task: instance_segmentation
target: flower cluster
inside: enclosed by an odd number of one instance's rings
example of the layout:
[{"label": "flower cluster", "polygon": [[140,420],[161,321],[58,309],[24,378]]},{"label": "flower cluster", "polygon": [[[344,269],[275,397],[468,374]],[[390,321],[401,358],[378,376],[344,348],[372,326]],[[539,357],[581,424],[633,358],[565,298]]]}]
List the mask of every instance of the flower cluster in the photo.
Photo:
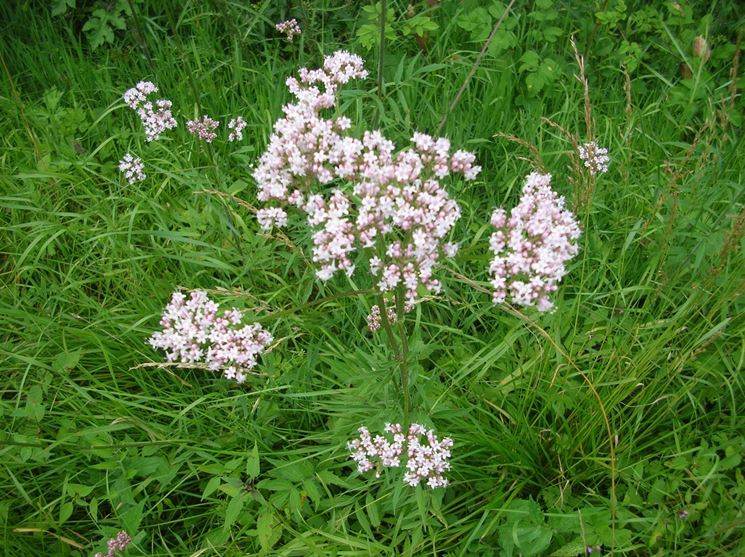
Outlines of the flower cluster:
[{"label": "flower cluster", "polygon": [[144,180],[146,176],[143,171],[144,167],[142,160],[128,153],[127,152],[119,162],[119,170],[123,173],[129,184],[133,184]]},{"label": "flower cluster", "polygon": [[496,208],[492,215],[490,223],[498,230],[491,235],[490,244],[494,257],[490,264],[491,282],[494,289],[493,297],[494,303],[502,303],[509,297],[515,303],[526,306],[535,306],[543,312],[554,307],[549,298],[566,272],[565,263],[577,254],[578,248],[576,241],[580,235],[580,229],[573,214],[565,208],[565,200],[550,188],[551,176],[534,172],[527,176],[519,204],[511,210],[509,220],[503,208]]},{"label": "flower cluster", "polygon": [[158,89],[152,82],[146,81],[140,81],[136,86],[126,91],[123,96],[125,103],[131,108],[136,111],[144,126],[147,142],[158,140],[161,134],[165,131],[174,128],[178,125],[171,112],[172,104],[170,100],[162,99],[156,100],[154,104],[148,100],[148,96],[158,91]]},{"label": "flower cluster", "polygon": [[228,127],[231,131],[229,133],[228,138],[228,142],[239,141],[243,139],[243,130],[247,124],[241,116],[237,116],[236,118],[230,119],[228,123]]},{"label": "flower cluster", "polygon": [[246,373],[256,365],[258,356],[265,351],[274,338],[259,323],[238,327],[243,317],[241,312],[234,308],[225,311],[222,316],[218,316],[219,305],[209,299],[205,291],[197,290],[192,292],[188,300],[182,292],[175,292],[160,321],[163,330],[153,334],[148,342],[154,349],[164,349],[168,362],[178,362],[187,364],[204,363],[212,370],[221,370],[226,378],[242,383],[246,378]]},{"label": "flower cluster", "polygon": [[280,227],[287,226],[288,216],[284,209],[273,207],[259,209],[256,214],[258,222],[263,229],[268,230],[275,226]]},{"label": "flower cluster", "polygon": [[[117,536],[109,540],[107,544],[108,550],[106,557],[115,557],[116,551],[124,551],[129,544],[130,544],[132,540],[130,536],[124,531],[120,531]],[[94,557],[104,557],[103,553],[97,552]]]},{"label": "flower cluster", "polygon": [[295,18],[280,22],[275,25],[276,30],[281,33],[285,34],[287,41],[292,42],[294,35],[301,33],[301,28]]},{"label": "flower cluster", "polygon": [[[451,154],[449,140],[420,133],[413,134],[411,147],[395,152],[395,145],[379,131],[366,131],[360,139],[351,135],[351,120],[345,116],[325,117],[324,111],[336,107],[338,88],[353,79],[367,77],[362,59],[345,51],[338,51],[325,58],[323,67],[314,70],[300,69],[298,78],[290,77],[286,85],[297,101],[283,107],[284,117],[276,122],[267,148],[253,173],[257,184],[259,201],[282,207],[293,206],[306,214],[308,222],[313,228],[313,260],[319,264],[318,277],[325,281],[340,270],[351,276],[355,269],[354,252],[359,247],[377,252],[369,261],[370,271],[377,277],[378,287],[382,294],[403,286],[408,303],[414,303],[419,285],[432,292],[440,291],[440,282],[433,277],[433,270],[440,257],[454,255],[457,246],[443,242],[460,216],[460,208],[440,182],[453,172],[461,173],[468,180],[474,179],[480,170],[472,153],[457,151]],[[259,223],[266,227],[279,224],[279,219],[262,218]]]},{"label": "flower cluster", "polygon": [[218,136],[214,131],[219,125],[219,122],[206,115],[204,115],[199,119],[187,121],[187,129],[189,133],[196,135],[201,140],[210,143]]},{"label": "flower cluster", "polygon": [[[366,317],[369,331],[374,332],[380,329],[381,323],[381,315],[379,306],[376,304],[371,307],[370,314]],[[395,309],[392,305],[386,308],[387,318],[389,323],[395,323],[397,320],[397,314]]]},{"label": "flower cluster", "polygon": [[602,174],[607,172],[610,159],[607,148],[600,147],[594,142],[589,142],[578,147],[579,155],[584,163],[585,167],[589,169],[590,173],[594,175]]},{"label": "flower cluster", "polygon": [[404,483],[414,487],[423,482],[432,489],[447,486],[448,481],[443,474],[450,469],[450,450],[454,444],[451,438],[438,439],[433,430],[429,430],[420,424],[411,424],[406,435],[401,425],[388,423],[383,430],[392,436],[392,441],[381,435],[373,437],[365,426],[358,428],[359,437],[349,442],[347,446],[351,453],[351,457],[357,464],[359,472],[363,473],[375,469],[376,477],[380,477],[382,467],[390,467],[397,468],[401,466],[405,454],[406,472],[403,479]]}]

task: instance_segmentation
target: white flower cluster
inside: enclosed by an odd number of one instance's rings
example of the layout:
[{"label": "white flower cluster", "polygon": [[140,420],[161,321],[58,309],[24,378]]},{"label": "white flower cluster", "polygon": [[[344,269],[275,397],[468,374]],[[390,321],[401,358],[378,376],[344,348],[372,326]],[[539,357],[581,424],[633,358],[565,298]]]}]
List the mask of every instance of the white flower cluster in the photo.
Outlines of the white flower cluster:
[{"label": "white flower cluster", "polygon": [[129,184],[133,184],[144,180],[146,176],[144,173],[144,164],[140,158],[127,153],[123,157],[119,162],[119,170],[123,173]]},{"label": "white flower cluster", "polygon": [[[301,67],[298,78],[290,77],[286,85],[297,101],[282,108],[286,116],[276,121],[269,144],[253,174],[258,186],[258,200],[278,209],[293,206],[306,214],[308,223],[313,227],[313,260],[320,265],[316,276],[325,281],[339,271],[351,276],[355,269],[354,255],[357,248],[372,249],[385,244],[385,251],[370,259],[369,266],[382,294],[403,286],[407,301],[414,304],[419,286],[433,293],[441,290],[440,282],[432,274],[441,257],[454,255],[458,246],[444,242],[460,216],[460,208],[444,187],[442,180],[453,173],[461,173],[466,180],[474,179],[480,170],[472,153],[460,150],[452,153],[449,140],[420,133],[413,134],[411,147],[396,152],[394,144],[379,131],[365,131],[360,139],[350,132],[351,120],[344,116],[325,116],[324,112],[337,106],[339,87],[354,79],[368,76],[361,58],[346,51],[338,51],[324,59],[323,67],[311,70]],[[284,221],[259,211],[259,222],[264,228]]]},{"label": "white flower cluster", "polygon": [[228,142],[239,141],[243,139],[243,130],[247,125],[245,121],[241,116],[237,116],[236,118],[230,119],[228,123],[228,127],[231,131],[229,133],[228,138]]},{"label": "white flower cluster", "polygon": [[238,327],[243,317],[241,312],[234,308],[225,311],[222,316],[218,316],[219,305],[209,299],[205,291],[197,290],[192,292],[188,300],[182,292],[175,292],[161,319],[163,330],[153,334],[148,342],[153,348],[166,350],[166,357],[169,362],[192,363],[205,363],[211,370],[221,370],[226,378],[242,383],[246,378],[246,373],[256,365],[258,356],[265,351],[272,341],[272,335],[259,324],[254,324]]},{"label": "white flower cluster", "polygon": [[201,118],[187,121],[187,129],[190,134],[195,135],[201,140],[210,143],[218,136],[214,131],[219,125],[219,122],[204,114]]},{"label": "white flower cluster", "polygon": [[490,247],[494,257],[490,264],[491,282],[494,289],[493,297],[494,303],[503,303],[508,297],[515,303],[526,306],[536,306],[541,311],[546,311],[554,307],[548,296],[557,289],[558,283],[566,272],[565,264],[579,252],[576,241],[580,235],[580,229],[574,215],[565,208],[565,200],[550,188],[551,176],[534,172],[527,176],[519,204],[511,210],[509,220],[504,209],[498,208],[492,213],[491,224],[497,229],[490,237]]},{"label": "white flower cluster", "polygon": [[276,30],[284,34],[287,41],[292,43],[294,35],[301,34],[301,29],[297,21],[295,18],[280,22],[275,25]]},{"label": "white flower cluster", "polygon": [[607,148],[600,147],[594,142],[589,142],[578,147],[579,155],[583,161],[586,168],[588,168],[591,174],[594,175],[602,174],[607,172],[610,159]]},{"label": "white flower cluster", "polygon": [[147,99],[149,95],[158,91],[158,88],[152,82],[146,81],[140,81],[136,86],[126,91],[123,96],[125,103],[131,108],[136,111],[142,122],[144,127],[147,142],[158,140],[161,134],[166,130],[175,128],[177,125],[176,121],[171,112],[172,104],[170,100],[162,99],[155,100],[155,104]]},{"label": "white flower cluster", "polygon": [[364,473],[374,469],[376,477],[380,477],[382,467],[400,468],[405,453],[406,472],[402,481],[413,488],[423,482],[431,489],[448,486],[448,480],[443,476],[450,468],[451,449],[454,443],[451,438],[438,439],[434,432],[419,424],[411,424],[405,436],[401,424],[386,423],[384,431],[392,436],[392,441],[381,435],[373,437],[365,426],[358,428],[360,437],[349,442],[347,446],[351,453],[351,457],[357,464],[359,472]]}]

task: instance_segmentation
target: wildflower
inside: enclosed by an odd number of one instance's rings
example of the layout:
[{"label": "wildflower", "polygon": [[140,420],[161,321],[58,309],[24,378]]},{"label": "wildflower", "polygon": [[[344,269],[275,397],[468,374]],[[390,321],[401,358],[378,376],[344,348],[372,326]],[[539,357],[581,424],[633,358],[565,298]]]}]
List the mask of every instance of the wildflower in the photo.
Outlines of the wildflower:
[{"label": "wildflower", "polygon": [[271,207],[269,208],[264,208],[257,211],[257,219],[262,229],[269,230],[275,226],[281,228],[287,225],[287,221],[288,219],[287,214],[283,209]]},{"label": "wildflower", "polygon": [[683,520],[687,519],[689,515],[689,513],[687,510],[683,510],[678,513],[678,517]]},{"label": "wildflower", "polygon": [[256,366],[258,356],[265,351],[272,341],[272,335],[259,324],[254,324],[238,327],[243,317],[241,312],[235,308],[225,311],[222,316],[218,316],[219,305],[209,299],[205,291],[197,290],[192,292],[188,301],[183,293],[175,292],[160,321],[163,330],[153,334],[148,341],[153,348],[165,350],[167,361],[187,364],[204,363],[209,369],[222,371],[226,378],[236,380],[239,384],[245,381],[247,372]]},{"label": "wildflower", "polygon": [[578,248],[576,241],[580,235],[580,229],[573,214],[564,207],[565,200],[550,189],[551,176],[533,172],[526,179],[520,202],[512,211],[508,220],[505,210],[497,207],[492,214],[491,223],[497,230],[490,236],[490,247],[494,256],[490,265],[494,303],[504,303],[508,297],[515,303],[526,306],[535,306],[541,311],[546,311],[554,307],[548,296],[557,289],[557,284],[566,273],[565,263],[577,254]]},{"label": "wildflower", "polygon": [[147,96],[158,91],[158,88],[152,82],[146,81],[139,81],[136,86],[126,91],[123,96],[124,102],[134,110],[138,109],[140,105],[146,102]]},{"label": "wildflower", "polygon": [[[371,307],[370,313],[367,317],[368,328],[370,332],[375,332],[380,328],[381,322],[381,315],[379,306],[376,304]],[[389,323],[394,324],[397,320],[397,316],[395,308],[391,306],[386,308],[386,315]]]},{"label": "wildflower", "polygon": [[144,180],[146,176],[143,171],[144,167],[142,160],[128,153],[127,152],[119,162],[119,169],[125,176],[129,184],[133,184]]},{"label": "wildflower", "polygon": [[[108,550],[106,557],[114,557],[117,550],[118,551],[124,551],[129,544],[130,544],[132,540],[130,536],[124,531],[120,531],[117,536],[111,539],[107,542]],[[105,556],[99,552],[95,554],[95,557],[103,557]]]},{"label": "wildflower", "polygon": [[[453,172],[461,173],[468,180],[475,178],[480,170],[473,154],[461,150],[451,154],[449,140],[418,133],[411,136],[412,146],[396,152],[394,143],[377,130],[363,132],[361,139],[351,134],[351,121],[345,116],[325,117],[324,111],[337,107],[338,88],[353,79],[367,77],[361,58],[346,51],[338,51],[324,59],[323,67],[312,70],[303,68],[286,82],[296,101],[283,107],[284,117],[276,122],[267,148],[253,173],[257,184],[259,201],[281,206],[292,205],[305,214],[313,230],[313,259],[319,266],[316,276],[326,281],[340,270],[351,276],[355,269],[355,252],[361,248],[371,259],[370,271],[376,276],[379,291],[385,294],[402,284],[408,304],[414,304],[419,287],[437,293],[442,285],[432,274],[441,257],[453,257],[457,247],[443,242],[460,216],[460,208],[444,188],[442,180]],[[373,253],[378,245],[387,245],[386,253]]]},{"label": "wildflower", "polygon": [[288,42],[292,42],[294,34],[301,34],[301,29],[297,21],[293,18],[276,24],[275,26],[276,30],[285,35]]},{"label": "wildflower", "polygon": [[158,91],[158,88],[152,82],[144,81],[140,81],[135,87],[126,91],[123,96],[125,103],[131,108],[136,111],[142,122],[145,132],[147,142],[156,141],[164,131],[175,128],[177,124],[171,112],[172,105],[171,101],[164,99],[155,100],[155,104],[147,99],[149,95]]},{"label": "wildflower", "polygon": [[210,143],[215,139],[217,135],[214,131],[219,125],[219,122],[206,115],[204,115],[199,119],[187,121],[187,129],[189,133],[196,135],[201,140]]},{"label": "wildflower", "polygon": [[442,475],[450,469],[450,449],[453,445],[452,439],[446,437],[440,441],[432,431],[417,423],[409,425],[408,433],[404,435],[401,424],[386,423],[384,431],[392,436],[392,440],[380,435],[373,438],[367,428],[363,426],[358,429],[360,437],[349,442],[347,446],[351,453],[352,459],[357,463],[358,471],[362,473],[375,469],[376,477],[380,477],[382,467],[400,468],[404,457],[406,470],[403,480],[405,484],[414,487],[423,482],[432,489],[447,486],[448,480]]},{"label": "wildflower", "polygon": [[589,142],[578,147],[579,155],[583,161],[586,168],[588,168],[591,174],[594,175],[602,174],[607,172],[610,159],[607,148],[600,147],[594,142]]},{"label": "wildflower", "polygon": [[247,124],[241,116],[236,117],[228,121],[228,128],[233,131],[229,131],[228,140],[230,142],[243,140],[243,136],[242,132]]}]

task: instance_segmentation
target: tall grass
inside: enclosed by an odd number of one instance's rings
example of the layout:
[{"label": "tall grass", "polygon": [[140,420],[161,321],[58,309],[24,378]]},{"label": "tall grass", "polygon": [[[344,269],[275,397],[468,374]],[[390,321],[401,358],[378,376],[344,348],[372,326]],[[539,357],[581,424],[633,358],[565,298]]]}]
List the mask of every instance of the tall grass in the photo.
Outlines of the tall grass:
[{"label": "tall grass", "polygon": [[[304,26],[302,40],[290,49],[272,30],[286,4],[217,2],[135,4],[140,39],[121,35],[114,47],[91,50],[80,33],[82,20],[52,18],[46,6],[19,2],[2,6],[0,154],[0,363],[3,378],[0,402],[0,543],[5,555],[93,555],[115,531],[126,529],[136,540],[126,555],[511,555],[510,538],[553,531],[553,555],[575,555],[602,539],[605,551],[621,555],[742,555],[745,500],[740,458],[745,448],[743,280],[743,138],[740,128],[712,110],[713,101],[690,91],[692,107],[671,102],[682,86],[675,72],[681,53],[657,44],[656,58],[635,72],[626,91],[623,72],[600,50],[586,58],[596,137],[612,154],[611,171],[599,180],[582,220],[582,250],[560,290],[555,312],[547,315],[492,305],[487,291],[488,217],[493,206],[515,204],[523,177],[532,169],[530,150],[495,133],[513,135],[536,147],[560,192],[572,199],[569,141],[543,118],[583,136],[583,91],[566,37],[548,49],[564,63],[565,77],[536,96],[527,93],[517,61],[524,50],[541,47],[530,36],[542,23],[521,13],[515,30],[519,47],[480,62],[442,131],[455,145],[475,150],[484,169],[477,183],[453,190],[464,212],[457,231],[463,242],[442,294],[416,307],[410,328],[412,419],[427,422],[455,440],[451,487],[433,492],[407,489],[393,476],[375,480],[355,474],[345,444],[361,424],[376,426],[399,416],[400,396],[390,378],[398,372],[381,337],[367,333],[363,324],[372,299],[372,280],[362,275],[320,283],[308,258],[309,232],[292,226],[284,238],[260,233],[249,208],[256,196],[250,172],[287,97],[283,81],[302,64],[312,66],[335,48],[356,49],[357,9],[338,2],[303,2],[294,8]],[[373,77],[343,94],[342,105],[351,117],[404,142],[413,131],[435,132],[482,47],[466,40],[456,20],[469,6],[443,1],[426,52],[403,39],[385,44],[385,96],[378,98]],[[273,331],[280,344],[260,365],[263,376],[239,387],[204,371],[137,366],[160,359],[145,343],[174,287],[205,288]],[[122,92],[140,79],[151,79],[173,103],[181,127],[154,144],[145,144],[136,117],[121,101]],[[240,146],[216,143],[209,153],[186,133],[182,122],[204,112],[222,121],[241,113],[248,124]],[[147,181],[127,186],[115,166],[128,149],[146,160]],[[553,25],[578,33],[580,52],[591,33],[568,2]],[[729,92],[728,67],[711,78]],[[738,88],[731,114],[742,113]],[[595,41],[616,40],[598,28]],[[365,56],[374,76],[374,51]]]}]

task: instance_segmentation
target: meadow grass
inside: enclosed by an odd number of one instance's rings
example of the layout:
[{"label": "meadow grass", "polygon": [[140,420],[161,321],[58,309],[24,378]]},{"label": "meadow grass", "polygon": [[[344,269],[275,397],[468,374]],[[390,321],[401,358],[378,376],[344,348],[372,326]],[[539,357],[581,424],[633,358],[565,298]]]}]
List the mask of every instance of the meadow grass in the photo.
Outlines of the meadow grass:
[{"label": "meadow grass", "polygon": [[[0,409],[0,543],[5,555],[93,555],[120,529],[135,538],[126,555],[578,555],[589,545],[617,555],[744,555],[745,485],[740,461],[745,445],[743,193],[742,79],[738,74],[739,41],[727,62],[682,81],[677,66],[693,59],[683,37],[698,21],[646,36],[649,55],[628,78],[612,56],[622,40],[571,3],[557,3],[553,24],[565,33],[552,45],[534,37],[546,25],[525,6],[514,7],[516,46],[485,57],[455,108],[447,114],[481,47],[456,22],[479,3],[445,2],[427,13],[439,24],[424,50],[404,36],[386,43],[384,96],[375,89],[376,55],[355,42],[363,18],[357,6],[339,2],[215,2],[136,4],[129,31],[110,47],[90,48],[81,32],[80,9],[61,19],[36,2],[12,2],[1,7],[0,211],[0,364],[3,375]],[[457,147],[474,150],[483,169],[477,181],[451,189],[464,211],[455,235],[463,241],[454,263],[443,269],[444,292],[416,306],[408,326],[413,418],[455,441],[447,490],[408,489],[394,473],[375,479],[357,473],[345,446],[360,426],[401,420],[397,370],[383,337],[365,330],[374,284],[364,273],[323,283],[315,278],[308,229],[292,224],[285,235],[261,233],[251,211],[256,189],[250,173],[288,96],[283,80],[303,65],[313,67],[338,47],[363,54],[372,76],[342,92],[342,109],[364,129],[378,126],[402,145],[416,130],[433,133],[447,113],[442,133]],[[612,155],[610,171],[598,179],[590,202],[577,213],[583,229],[580,254],[561,285],[552,314],[492,304],[488,290],[488,220],[492,207],[515,205],[523,179],[533,168],[531,150],[499,133],[534,144],[557,189],[571,204],[578,202],[570,166],[571,144],[556,125],[584,138],[583,91],[569,41],[571,31],[586,59],[596,138]],[[204,370],[140,366],[163,358],[144,343],[176,286],[207,289],[216,300],[239,307],[271,331],[278,343],[243,386]],[[141,79],[151,79],[173,103],[180,127],[149,145],[121,94]],[[184,120],[206,113],[222,122],[240,113],[248,123],[242,143],[199,144],[185,132]],[[535,95],[528,92],[519,57],[530,48],[561,62],[562,76]],[[736,39],[736,5],[692,5],[696,15],[715,14],[710,33]],[[148,179],[132,186],[121,179],[116,163],[127,150],[144,158]],[[272,28],[287,9],[299,19],[304,33],[289,47]],[[388,2],[401,15],[407,6]]]}]

